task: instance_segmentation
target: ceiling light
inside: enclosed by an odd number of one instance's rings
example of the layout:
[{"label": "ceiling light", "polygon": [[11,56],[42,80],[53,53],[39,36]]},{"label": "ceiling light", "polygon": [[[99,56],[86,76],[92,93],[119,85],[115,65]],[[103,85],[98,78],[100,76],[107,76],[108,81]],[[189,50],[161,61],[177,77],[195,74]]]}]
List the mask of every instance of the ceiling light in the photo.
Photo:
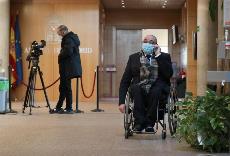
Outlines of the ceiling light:
[{"label": "ceiling light", "polygon": [[166,8],[165,4],[164,6],[163,4],[162,8]]},{"label": "ceiling light", "polygon": [[125,8],[125,4],[124,0],[121,0],[121,7],[124,8]]},{"label": "ceiling light", "polygon": [[163,2],[167,3],[169,1],[166,0]]}]

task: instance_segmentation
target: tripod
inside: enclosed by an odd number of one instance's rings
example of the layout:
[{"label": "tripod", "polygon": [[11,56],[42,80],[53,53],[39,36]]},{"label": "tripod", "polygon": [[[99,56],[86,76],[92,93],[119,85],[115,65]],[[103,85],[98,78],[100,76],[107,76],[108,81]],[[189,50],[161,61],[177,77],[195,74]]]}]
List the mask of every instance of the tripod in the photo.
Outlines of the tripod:
[{"label": "tripod", "polygon": [[34,97],[36,82],[36,77],[38,72],[41,80],[42,85],[42,89],[44,92],[44,93],[46,100],[48,109],[49,107],[49,112],[51,112],[51,108],[49,103],[47,94],[46,92],[44,83],[42,75],[43,75],[38,64],[39,62],[39,58],[33,57],[31,57],[30,60],[28,69],[30,68],[30,64],[32,60],[32,66],[30,72],[29,78],[29,82],[27,87],[26,94],[24,102],[24,104],[22,112],[24,113],[26,107],[30,107],[30,113],[28,114],[32,115],[32,108],[34,105]]}]

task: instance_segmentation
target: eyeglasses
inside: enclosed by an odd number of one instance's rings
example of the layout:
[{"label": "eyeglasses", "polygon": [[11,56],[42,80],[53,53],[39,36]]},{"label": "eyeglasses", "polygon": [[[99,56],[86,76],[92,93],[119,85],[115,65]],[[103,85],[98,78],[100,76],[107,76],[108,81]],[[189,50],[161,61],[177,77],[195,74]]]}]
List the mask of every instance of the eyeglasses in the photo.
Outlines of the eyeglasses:
[{"label": "eyeglasses", "polygon": [[158,44],[153,40],[149,40],[148,42],[146,38],[145,40],[144,38],[143,43],[156,44]]},{"label": "eyeglasses", "polygon": [[152,44],[156,44],[157,43],[152,40],[149,40],[148,43]]}]

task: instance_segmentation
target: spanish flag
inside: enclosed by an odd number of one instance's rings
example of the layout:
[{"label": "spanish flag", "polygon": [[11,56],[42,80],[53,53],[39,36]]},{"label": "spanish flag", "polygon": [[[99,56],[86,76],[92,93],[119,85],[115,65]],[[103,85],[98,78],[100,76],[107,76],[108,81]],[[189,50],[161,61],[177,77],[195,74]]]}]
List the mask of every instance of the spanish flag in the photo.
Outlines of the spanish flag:
[{"label": "spanish flag", "polygon": [[10,48],[9,58],[9,62],[11,66],[12,69],[11,74],[11,84],[12,88],[15,88],[16,86],[17,77],[16,66],[16,59],[15,44],[15,37],[14,28],[12,27],[15,27],[11,24],[13,23],[11,19],[10,32],[10,45],[9,50]]}]

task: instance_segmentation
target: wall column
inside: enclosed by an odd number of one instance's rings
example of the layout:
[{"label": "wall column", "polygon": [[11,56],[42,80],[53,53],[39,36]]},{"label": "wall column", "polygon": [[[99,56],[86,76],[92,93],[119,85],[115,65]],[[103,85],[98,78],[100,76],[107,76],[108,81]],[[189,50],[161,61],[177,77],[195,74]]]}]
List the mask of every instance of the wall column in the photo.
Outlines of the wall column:
[{"label": "wall column", "polygon": [[198,0],[197,17],[197,25],[199,26],[200,30],[198,31],[197,38],[197,95],[201,96],[205,94],[207,81],[208,60],[208,49],[209,43],[208,45],[209,27],[209,8],[208,10],[209,4],[209,0]]},{"label": "wall column", "polygon": [[8,72],[9,56],[9,33],[10,27],[9,29],[10,15],[10,1],[8,0],[0,0],[0,30],[1,34],[0,41],[0,69],[3,71],[0,71],[5,73],[4,76],[8,76]]},{"label": "wall column", "polygon": [[217,16],[218,24],[218,40],[221,41],[219,40],[224,40],[224,34],[223,19],[223,11],[221,7],[222,7],[223,0],[218,0],[218,18]]},{"label": "wall column", "polygon": [[197,26],[197,0],[188,0],[186,1],[187,11],[187,70],[186,68],[187,76],[186,74],[187,78],[186,85],[187,86],[186,91],[188,92],[192,92],[195,97],[197,94],[197,60],[195,60],[193,50],[192,39],[193,41],[193,32],[196,32]]},{"label": "wall column", "polygon": [[[224,34],[223,19],[223,10],[221,9],[223,1],[224,0],[218,0],[218,42],[223,41],[224,39]],[[217,71],[221,71],[224,70],[224,63],[225,63],[224,59],[217,59]],[[219,93],[220,95],[221,91],[221,87],[220,83],[217,83],[217,93]]]}]

